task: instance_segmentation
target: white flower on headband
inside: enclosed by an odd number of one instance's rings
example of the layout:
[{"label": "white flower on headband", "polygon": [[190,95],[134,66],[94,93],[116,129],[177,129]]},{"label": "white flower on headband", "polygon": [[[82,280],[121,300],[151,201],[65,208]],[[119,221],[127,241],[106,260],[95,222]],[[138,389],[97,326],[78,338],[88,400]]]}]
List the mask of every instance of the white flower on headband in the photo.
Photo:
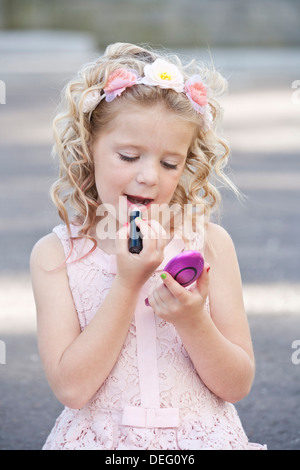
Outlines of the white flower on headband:
[{"label": "white flower on headband", "polygon": [[158,86],[161,88],[170,88],[174,90],[179,93],[184,91],[184,80],[183,76],[179,70],[176,65],[167,62],[161,59],[157,59],[154,63],[146,65],[144,69],[144,76],[141,81],[144,85],[154,86]]}]

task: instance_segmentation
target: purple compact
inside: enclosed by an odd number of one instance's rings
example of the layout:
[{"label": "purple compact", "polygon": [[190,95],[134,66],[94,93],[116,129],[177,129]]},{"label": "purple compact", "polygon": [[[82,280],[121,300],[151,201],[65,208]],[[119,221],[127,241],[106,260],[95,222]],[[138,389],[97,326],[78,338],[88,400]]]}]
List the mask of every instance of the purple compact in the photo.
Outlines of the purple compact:
[{"label": "purple compact", "polygon": [[[184,287],[188,286],[198,279],[201,274],[203,270],[204,265],[204,261],[203,257],[200,252],[196,251],[183,251],[168,262],[164,269],[164,271],[169,273],[176,281]],[[149,305],[148,299],[145,299],[145,303],[148,307]]]},{"label": "purple compact", "polygon": [[168,272],[178,283],[185,287],[186,287],[193,283],[201,274],[203,269],[204,263],[203,257],[200,252],[196,251],[183,251],[168,262],[164,269],[164,271]]}]

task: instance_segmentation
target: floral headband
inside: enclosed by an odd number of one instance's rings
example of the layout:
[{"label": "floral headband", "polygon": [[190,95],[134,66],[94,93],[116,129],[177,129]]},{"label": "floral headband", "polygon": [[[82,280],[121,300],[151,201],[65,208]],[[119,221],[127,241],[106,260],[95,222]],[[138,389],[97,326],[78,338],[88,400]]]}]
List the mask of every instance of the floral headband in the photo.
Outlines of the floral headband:
[{"label": "floral headband", "polygon": [[91,113],[101,101],[105,98],[107,102],[113,101],[116,97],[121,95],[125,89],[134,85],[141,84],[149,86],[156,86],[166,89],[172,89],[179,93],[184,93],[190,101],[194,109],[197,113],[202,115],[205,131],[211,127],[212,117],[207,98],[207,89],[203,83],[199,75],[194,75],[185,82],[183,76],[177,66],[169,63],[161,59],[158,59],[151,64],[147,64],[144,68],[144,77],[140,77],[137,72],[131,69],[121,68],[117,69],[109,76],[107,85],[104,89],[104,94],[101,94],[100,90],[94,90],[89,92],[84,99],[83,108],[84,113]]}]

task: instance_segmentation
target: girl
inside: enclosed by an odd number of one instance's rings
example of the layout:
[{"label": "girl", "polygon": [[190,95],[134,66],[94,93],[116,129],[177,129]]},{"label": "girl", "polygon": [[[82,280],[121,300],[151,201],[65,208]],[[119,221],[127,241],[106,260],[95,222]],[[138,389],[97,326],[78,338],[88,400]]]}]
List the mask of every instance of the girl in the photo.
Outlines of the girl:
[{"label": "girl", "polygon": [[[225,230],[208,220],[220,197],[212,182],[214,177],[225,178],[222,172],[229,150],[215,133],[221,109],[213,97],[224,89],[224,81],[216,72],[198,68],[191,73],[191,66],[183,68],[177,57],[167,57],[133,45],[117,43],[108,47],[103,57],[85,66],[65,88],[60,112],[54,122],[56,144],[54,150],[60,160],[60,175],[52,190],[52,197],[63,223],[35,245],[31,257],[31,271],[38,318],[38,333],[40,353],[47,378],[54,393],[65,406],[45,444],[45,449],[262,449],[261,445],[249,443],[232,403],[242,399],[250,390],[254,374],[254,357],[243,304],[240,274],[233,244]],[[202,274],[190,289],[185,289],[163,270],[167,261],[184,249],[200,249],[206,260]],[[143,213],[137,224],[143,238],[143,250],[137,255],[128,251],[128,214],[134,207]],[[181,209],[175,213],[167,212],[174,204]],[[192,207],[196,209],[187,217],[184,211]],[[190,219],[192,230],[186,230]],[[150,306],[144,305],[148,296]]]}]

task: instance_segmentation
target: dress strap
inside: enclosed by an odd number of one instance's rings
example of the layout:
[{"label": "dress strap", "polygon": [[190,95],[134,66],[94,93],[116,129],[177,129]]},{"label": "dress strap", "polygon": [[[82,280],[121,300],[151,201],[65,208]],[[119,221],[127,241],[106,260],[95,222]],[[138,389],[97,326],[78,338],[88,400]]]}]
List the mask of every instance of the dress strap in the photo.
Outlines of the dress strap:
[{"label": "dress strap", "polygon": [[[156,341],[157,343],[156,320],[156,316],[151,307],[145,305],[145,300],[148,296],[151,288],[151,279],[141,289],[135,313],[137,352],[141,402],[141,406],[125,406],[123,411],[122,424],[128,426],[151,428],[174,428],[179,426],[179,408],[172,407],[160,408],[159,372],[158,369]],[[174,256],[183,250],[184,244],[182,240],[174,240],[166,247],[164,263],[158,267],[157,271],[163,270],[166,263]]]},{"label": "dress strap", "polygon": [[70,223],[70,235],[65,224],[61,224],[55,227],[51,230],[57,235],[61,242],[66,256],[66,265],[69,266],[71,262],[79,261],[87,256],[90,252],[94,251],[94,245],[92,241],[83,237],[78,237],[78,234],[80,227]]},{"label": "dress strap", "polygon": [[160,408],[159,379],[156,344],[156,317],[151,307],[146,307],[144,301],[148,294],[149,290],[149,280],[143,287],[140,292],[138,306],[135,312],[136,335],[137,341],[137,350],[139,377],[141,401],[141,406],[137,407],[133,406],[125,406],[123,414],[122,423],[124,425],[137,427],[154,428],[179,427],[179,408]]},{"label": "dress strap", "polygon": [[160,407],[158,374],[156,340],[156,323],[155,314],[151,307],[142,306],[142,303],[148,294],[147,295],[148,289],[143,288],[141,291],[141,297],[139,300],[139,308],[135,315],[135,319],[137,334],[138,363],[140,378],[140,383],[141,401],[143,405],[148,408],[155,408]]}]

